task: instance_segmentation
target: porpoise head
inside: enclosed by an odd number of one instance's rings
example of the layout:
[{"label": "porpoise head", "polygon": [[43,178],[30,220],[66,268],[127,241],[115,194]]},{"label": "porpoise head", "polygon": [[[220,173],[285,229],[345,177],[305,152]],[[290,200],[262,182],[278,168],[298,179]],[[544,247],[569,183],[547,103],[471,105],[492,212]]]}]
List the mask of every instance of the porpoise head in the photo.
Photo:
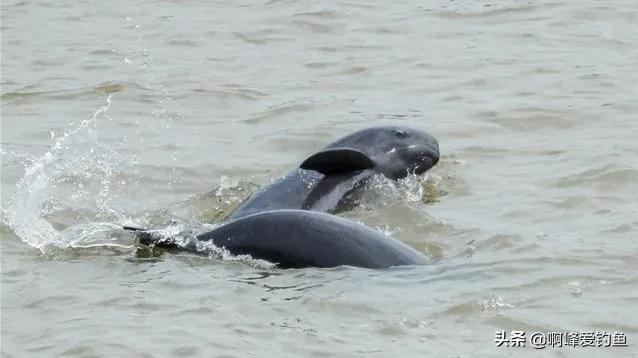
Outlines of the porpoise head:
[{"label": "porpoise head", "polygon": [[300,167],[304,169],[315,170],[327,175],[357,170],[370,169],[378,172],[391,179],[398,179],[406,177],[410,173],[421,174],[428,170],[438,163],[440,154],[438,143],[435,138],[425,132],[410,128],[393,126],[369,128],[353,133],[330,144],[322,151],[306,159]]}]

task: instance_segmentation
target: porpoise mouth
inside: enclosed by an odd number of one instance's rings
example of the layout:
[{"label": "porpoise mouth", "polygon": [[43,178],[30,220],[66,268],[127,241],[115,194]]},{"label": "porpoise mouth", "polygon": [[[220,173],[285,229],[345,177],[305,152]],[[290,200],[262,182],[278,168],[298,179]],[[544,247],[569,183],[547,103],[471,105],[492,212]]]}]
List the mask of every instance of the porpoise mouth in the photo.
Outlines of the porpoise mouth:
[{"label": "porpoise mouth", "polygon": [[418,144],[407,147],[408,151],[407,154],[414,163],[414,170],[413,168],[415,174],[421,174],[428,170],[434,166],[438,163],[440,158],[440,154],[438,148],[434,148],[430,146],[422,145]]}]

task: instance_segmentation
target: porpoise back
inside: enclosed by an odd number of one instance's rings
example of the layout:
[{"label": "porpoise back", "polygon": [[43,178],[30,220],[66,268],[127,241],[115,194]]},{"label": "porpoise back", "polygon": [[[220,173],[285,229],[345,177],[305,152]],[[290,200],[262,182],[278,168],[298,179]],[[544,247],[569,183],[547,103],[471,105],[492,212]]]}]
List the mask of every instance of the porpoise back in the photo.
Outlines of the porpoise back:
[{"label": "porpoise back", "polygon": [[[249,255],[253,258],[267,260],[282,268],[324,267],[349,266],[372,268],[383,268],[393,266],[422,264],[427,261],[422,254],[401,242],[359,223],[333,215],[318,212],[301,210],[277,210],[254,214],[232,221],[197,237],[198,241],[209,242],[220,248],[224,248],[234,255]],[[141,243],[174,248],[178,248],[172,240],[161,239],[147,232],[138,231]],[[194,245],[183,248],[194,250]]]}]

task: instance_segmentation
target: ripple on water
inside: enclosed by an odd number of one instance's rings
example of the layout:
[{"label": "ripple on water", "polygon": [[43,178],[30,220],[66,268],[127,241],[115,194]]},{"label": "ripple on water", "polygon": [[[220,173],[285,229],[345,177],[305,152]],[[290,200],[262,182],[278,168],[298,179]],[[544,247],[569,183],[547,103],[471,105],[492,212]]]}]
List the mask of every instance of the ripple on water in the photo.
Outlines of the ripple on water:
[{"label": "ripple on water", "polygon": [[85,98],[96,98],[96,95],[103,95],[113,93],[121,92],[128,88],[140,88],[142,87],[133,83],[117,82],[105,82],[93,87],[88,87],[70,90],[31,91],[15,91],[3,93],[0,99],[6,104],[19,104],[31,102],[36,102],[43,100],[61,100],[61,101],[82,99]]},{"label": "ripple on water", "polygon": [[618,189],[618,187],[625,188],[629,191],[633,189],[638,181],[638,169],[626,167],[621,169],[615,164],[604,164],[595,168],[582,171],[572,174],[564,176],[554,182],[553,186],[559,188],[584,187],[590,187],[598,189]]},{"label": "ripple on water", "polygon": [[530,132],[573,128],[581,124],[583,120],[570,118],[567,111],[563,111],[544,108],[517,108],[512,110],[506,115],[501,116],[489,119],[493,122],[498,124],[504,128],[519,131],[523,131],[531,136]]},{"label": "ripple on water", "polygon": [[236,32],[231,32],[232,36],[242,41],[252,45],[265,45],[281,43],[289,42],[293,41],[293,39],[278,31],[275,31],[271,29],[265,29],[263,30],[252,31]]}]

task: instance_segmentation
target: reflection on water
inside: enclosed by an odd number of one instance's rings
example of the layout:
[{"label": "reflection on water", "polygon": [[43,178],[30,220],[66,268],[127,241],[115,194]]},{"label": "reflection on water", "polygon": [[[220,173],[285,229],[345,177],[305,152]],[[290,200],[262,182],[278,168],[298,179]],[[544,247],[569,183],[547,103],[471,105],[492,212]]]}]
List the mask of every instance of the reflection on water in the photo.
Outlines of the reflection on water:
[{"label": "reflection on water", "polygon": [[[621,331],[627,334],[630,349],[580,349],[577,354],[630,356],[638,331],[632,308],[638,302],[636,266],[638,148],[637,99],[636,8],[627,1],[509,1],[491,1],[372,4],[354,1],[309,4],[296,1],[189,3],[59,3],[3,2],[2,7],[2,288],[2,351],[8,356],[266,356],[454,355],[458,356],[537,355],[534,350],[494,347],[494,331]],[[395,183],[377,177],[357,203],[339,214],[388,233],[425,253],[432,261],[426,266],[373,270],[351,268],[278,270],[266,263],[213,250],[201,255],[136,248],[133,237],[118,228],[124,224],[194,233],[211,229],[258,187],[272,181],[328,142],[363,127],[392,124],[419,127],[437,136],[443,159],[429,174]],[[570,349],[546,348],[550,355],[570,356]]]}]

